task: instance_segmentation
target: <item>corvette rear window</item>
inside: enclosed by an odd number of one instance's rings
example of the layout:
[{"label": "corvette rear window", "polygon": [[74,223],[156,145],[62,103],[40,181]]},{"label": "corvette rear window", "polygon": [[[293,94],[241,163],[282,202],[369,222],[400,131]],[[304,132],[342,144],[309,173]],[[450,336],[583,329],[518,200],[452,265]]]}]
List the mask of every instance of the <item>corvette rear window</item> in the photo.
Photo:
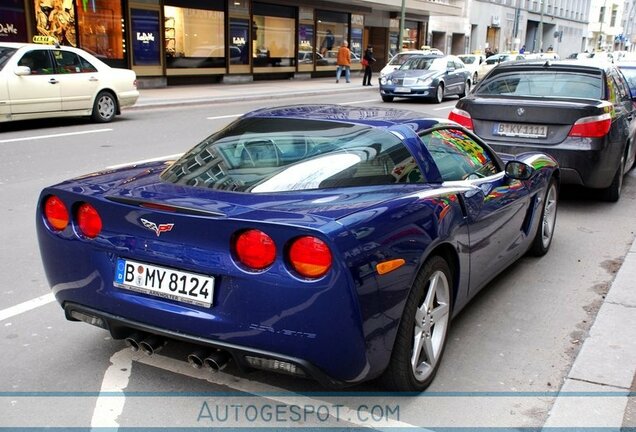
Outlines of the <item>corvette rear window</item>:
[{"label": "corvette rear window", "polygon": [[602,99],[602,80],[600,75],[562,71],[520,71],[496,75],[492,77],[476,90],[475,94],[480,96],[489,95],[535,97],[560,97],[575,98]]},{"label": "corvette rear window", "polygon": [[186,153],[162,174],[162,179],[172,183],[212,189],[257,193],[375,185],[387,185],[399,183],[420,183],[425,181],[414,159],[399,138],[384,130],[370,127],[330,121],[274,118],[245,118],[237,121],[221,131],[209,137]]}]

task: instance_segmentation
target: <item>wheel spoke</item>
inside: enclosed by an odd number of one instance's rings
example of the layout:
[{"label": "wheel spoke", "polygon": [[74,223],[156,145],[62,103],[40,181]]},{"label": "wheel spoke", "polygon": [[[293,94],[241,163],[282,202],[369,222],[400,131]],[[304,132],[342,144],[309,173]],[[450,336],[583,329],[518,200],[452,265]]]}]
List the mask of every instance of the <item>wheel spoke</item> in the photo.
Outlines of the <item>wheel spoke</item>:
[{"label": "wheel spoke", "polygon": [[423,349],[426,357],[426,359],[423,363],[428,363],[431,367],[435,365],[436,361],[436,356],[431,337],[424,337]]},{"label": "wheel spoke", "polygon": [[425,337],[423,335],[421,331],[419,332],[416,330],[414,337],[413,350],[411,359],[411,363],[414,374],[417,372],[417,368],[420,363],[419,359],[421,355]]},{"label": "wheel spoke", "polygon": [[416,333],[419,327],[420,331],[422,330],[426,315],[426,311],[423,304],[423,306],[417,309],[416,310],[415,315],[415,319]]},{"label": "wheel spoke", "polygon": [[439,274],[435,272],[429,280],[428,293],[427,291],[426,297],[422,306],[424,307],[426,311],[431,311],[433,308],[437,289],[439,282]]},{"label": "wheel spoke", "polygon": [[445,320],[449,313],[449,306],[446,304],[440,304],[439,306],[434,309],[431,313],[431,316],[434,324],[437,324],[442,322],[445,321]]}]

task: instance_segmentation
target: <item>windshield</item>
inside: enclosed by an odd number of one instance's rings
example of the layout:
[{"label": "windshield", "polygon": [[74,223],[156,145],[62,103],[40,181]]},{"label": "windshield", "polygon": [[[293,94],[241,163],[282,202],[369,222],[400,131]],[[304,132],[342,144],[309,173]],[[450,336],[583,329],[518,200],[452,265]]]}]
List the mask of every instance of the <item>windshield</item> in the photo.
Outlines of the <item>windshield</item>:
[{"label": "windshield", "polygon": [[476,59],[475,57],[467,56],[459,56],[460,59],[466,64],[471,64],[475,63]]},{"label": "windshield", "polygon": [[636,68],[632,67],[628,68],[624,67],[619,68],[625,77],[628,83],[632,96],[636,96]]},{"label": "windshield", "polygon": [[396,55],[390,60],[389,65],[393,65],[396,66],[404,64],[408,59],[414,56],[414,54],[402,53],[403,54],[398,54]]},{"label": "windshield", "polygon": [[600,75],[560,71],[520,71],[511,73],[496,75],[477,89],[475,94],[482,95],[520,96],[541,97],[559,97],[597,99],[602,98],[602,80]]},{"label": "windshield", "polygon": [[425,57],[413,57],[403,64],[400,68],[400,70],[445,70],[447,61],[446,59]]},{"label": "windshield", "polygon": [[16,51],[16,49],[15,48],[5,47],[0,46],[0,70],[2,70],[4,66]]},{"label": "windshield", "polygon": [[162,179],[172,183],[212,189],[256,193],[402,183],[419,183],[424,181],[416,162],[400,139],[385,130],[339,122],[280,118],[247,118],[239,120],[218,133],[209,137],[184,155],[162,174]]}]

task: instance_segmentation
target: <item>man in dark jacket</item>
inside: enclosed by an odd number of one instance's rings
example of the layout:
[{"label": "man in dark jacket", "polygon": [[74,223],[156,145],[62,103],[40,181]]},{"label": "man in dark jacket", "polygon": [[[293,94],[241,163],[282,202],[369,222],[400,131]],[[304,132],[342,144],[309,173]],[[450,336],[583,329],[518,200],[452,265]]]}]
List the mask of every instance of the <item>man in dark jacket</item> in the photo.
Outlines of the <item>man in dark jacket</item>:
[{"label": "man in dark jacket", "polygon": [[365,51],[362,62],[364,69],[363,86],[372,86],[371,80],[372,76],[372,64],[376,61],[373,55],[373,47],[369,45]]}]

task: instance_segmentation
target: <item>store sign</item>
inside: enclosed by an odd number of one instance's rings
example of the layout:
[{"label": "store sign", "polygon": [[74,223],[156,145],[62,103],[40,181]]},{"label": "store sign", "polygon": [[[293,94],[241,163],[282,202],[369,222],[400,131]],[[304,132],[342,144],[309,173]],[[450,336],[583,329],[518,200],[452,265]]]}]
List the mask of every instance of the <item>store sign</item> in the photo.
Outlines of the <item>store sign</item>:
[{"label": "store sign", "polygon": [[0,42],[27,42],[26,23],[26,18],[24,10],[24,3],[20,0],[2,0],[0,6]]},{"label": "store sign", "polygon": [[131,29],[134,36],[132,41],[133,61],[133,65],[154,66],[161,66],[161,50],[159,34],[160,30],[160,18],[159,11],[153,10],[137,9],[131,8]]}]

